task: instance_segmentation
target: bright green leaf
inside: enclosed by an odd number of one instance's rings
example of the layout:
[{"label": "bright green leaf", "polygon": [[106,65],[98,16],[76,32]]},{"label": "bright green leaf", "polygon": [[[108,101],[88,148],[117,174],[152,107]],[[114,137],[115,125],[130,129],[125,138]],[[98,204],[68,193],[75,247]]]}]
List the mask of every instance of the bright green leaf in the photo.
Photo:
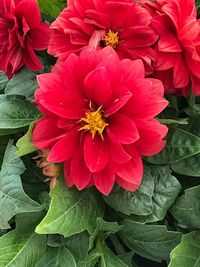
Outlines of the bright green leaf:
[{"label": "bright green leaf", "polygon": [[134,251],[141,256],[152,260],[157,261],[168,260],[171,250],[180,243],[180,241],[182,234],[178,232],[168,231],[166,227],[162,225],[148,225],[134,222],[130,220],[125,220],[121,223],[123,223],[123,227],[119,233],[119,234],[123,241],[130,249]]},{"label": "bright green leaf", "polygon": [[35,267],[42,267],[46,266],[51,267],[75,267],[77,266],[75,260],[73,256],[70,252],[66,247],[60,247],[56,248],[48,248],[47,252],[45,254]]},{"label": "bright green leaf", "polygon": [[98,199],[92,190],[79,191],[75,189],[68,189],[63,181],[60,180],[55,188],[51,191],[50,195],[52,199],[49,210],[46,216],[36,229],[36,232],[40,234],[56,234],[56,233],[64,235],[66,237],[88,230],[89,233],[92,233],[95,228],[96,224],[96,218],[103,216],[104,209],[101,202],[99,198]]},{"label": "bright green leaf", "polygon": [[33,144],[31,140],[33,127],[34,127],[35,122],[31,123],[30,125],[27,133],[17,141],[16,146],[18,150],[17,150],[16,154],[19,158],[20,157],[33,152],[37,150],[37,149]]},{"label": "bright green leaf", "polygon": [[170,256],[171,261],[168,267],[199,267],[200,265],[200,231],[195,231],[197,232],[192,232],[183,236],[180,244],[176,247],[174,249],[171,253]]},{"label": "bright green leaf", "polygon": [[179,225],[180,226],[184,228],[196,229],[200,229],[200,185],[198,186],[186,189],[184,194],[177,199],[177,200],[170,210],[173,216],[177,221]]},{"label": "bright green leaf", "polygon": [[56,18],[60,13],[66,6],[66,0],[52,0],[48,2],[45,0],[38,0],[41,12],[51,17]]},{"label": "bright green leaf", "polygon": [[46,235],[37,235],[34,231],[35,227],[41,219],[42,214],[38,213],[33,213],[35,214],[29,213],[31,214],[24,214],[18,215],[16,219],[17,223],[16,229],[7,233],[0,238],[0,267],[35,267],[38,260],[42,257],[45,252],[46,248]]},{"label": "bright green leaf", "polygon": [[8,221],[15,215],[19,213],[28,212],[34,212],[39,211],[43,208],[39,204],[28,197],[24,192],[21,182],[20,175],[24,172],[25,168],[23,163],[20,158],[16,157],[15,152],[16,154],[16,148],[12,144],[12,142],[9,142],[5,152],[4,158],[2,166],[0,173],[0,205],[1,209],[0,216],[0,229],[4,229],[9,228]]}]

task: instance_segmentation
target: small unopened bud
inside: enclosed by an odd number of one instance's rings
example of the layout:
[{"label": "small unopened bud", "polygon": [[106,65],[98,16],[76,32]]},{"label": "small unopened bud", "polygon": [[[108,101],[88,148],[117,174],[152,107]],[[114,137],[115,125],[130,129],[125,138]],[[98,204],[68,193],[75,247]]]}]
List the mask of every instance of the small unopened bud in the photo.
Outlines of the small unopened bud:
[{"label": "small unopened bud", "polygon": [[42,169],[42,173],[48,178],[44,180],[46,181],[44,182],[50,181],[50,190],[55,187],[55,186],[57,182],[57,177],[59,176],[60,172],[60,166],[59,164],[55,164],[48,161],[47,162],[48,151],[44,151],[46,152],[39,152],[39,154],[35,157],[32,158],[37,161],[36,162],[36,163],[38,167]]}]

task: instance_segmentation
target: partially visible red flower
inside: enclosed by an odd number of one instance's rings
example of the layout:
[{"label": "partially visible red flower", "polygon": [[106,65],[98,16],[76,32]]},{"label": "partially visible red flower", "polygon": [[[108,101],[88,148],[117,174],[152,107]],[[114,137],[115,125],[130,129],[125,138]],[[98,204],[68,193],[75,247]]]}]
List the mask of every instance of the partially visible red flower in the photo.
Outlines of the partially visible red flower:
[{"label": "partially visible red flower", "polygon": [[155,29],[159,33],[160,37],[155,49],[157,53],[156,61],[154,66],[156,70],[155,72],[155,76],[164,82],[166,93],[175,93],[175,94],[187,96],[191,87],[194,94],[196,95],[200,95],[200,20],[197,20],[197,12],[194,0],[158,0],[155,2],[149,0],[145,1],[144,0],[142,5],[148,9],[153,17],[152,24]]},{"label": "partially visible red flower", "polygon": [[47,160],[51,162],[64,162],[65,179],[70,188],[73,184],[80,190],[93,185],[104,194],[108,195],[116,181],[119,185],[128,190],[135,191],[139,186],[141,182],[143,171],[142,155],[153,155],[157,153],[164,147],[165,143],[162,139],[167,134],[167,127],[159,123],[154,117],[160,113],[166,106],[168,102],[163,97],[164,90],[162,83],[158,80],[145,77],[144,67],[141,60],[132,61],[127,59],[121,61],[111,46],[98,51],[87,49],[78,56],[74,54],[70,55],[67,60],[56,65],[51,73],[39,75],[38,80],[40,88],[36,90],[35,100],[45,116],[38,121],[33,131],[32,139],[35,146],[42,150],[50,150]]},{"label": "partially visible red flower", "polygon": [[64,9],[60,15],[51,26],[51,36],[48,51],[50,54],[56,57],[66,57],[71,53],[79,53],[86,46],[91,45],[98,48],[102,48],[106,46],[112,46],[117,52],[120,58],[138,59],[142,59],[145,65],[146,72],[148,73],[152,72],[151,60],[155,59],[155,54],[151,46],[155,43],[158,38],[158,34],[150,27],[151,15],[142,7],[137,5],[137,3],[133,0],[121,0],[119,1],[103,0],[94,1],[96,0],[72,0],[68,2],[68,7]]},{"label": "partially visible red flower", "polygon": [[4,71],[10,79],[14,73],[20,69],[24,64],[32,70],[38,70],[42,69],[42,65],[38,59],[36,55],[34,50],[43,50],[47,48],[49,39],[49,26],[41,22],[41,17],[39,8],[36,0],[0,0],[0,71]]}]

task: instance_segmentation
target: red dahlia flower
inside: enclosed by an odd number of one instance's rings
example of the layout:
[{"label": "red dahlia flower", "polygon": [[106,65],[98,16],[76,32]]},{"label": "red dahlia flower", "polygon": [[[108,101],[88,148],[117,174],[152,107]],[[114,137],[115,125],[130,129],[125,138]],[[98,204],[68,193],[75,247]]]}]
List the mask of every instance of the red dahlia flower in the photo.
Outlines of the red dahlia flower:
[{"label": "red dahlia flower", "polygon": [[152,20],[152,24],[155,29],[159,33],[160,37],[156,47],[157,57],[155,64],[155,77],[162,80],[166,89],[166,93],[175,93],[181,95],[187,96],[191,87],[194,94],[196,95],[200,95],[200,20],[196,20],[197,14],[194,0],[158,0],[154,2],[148,0],[143,2],[147,9],[151,11],[151,15],[154,16]]},{"label": "red dahlia flower", "polygon": [[84,50],[79,56],[71,54],[66,61],[58,64],[51,73],[39,75],[38,80],[40,88],[36,90],[35,100],[45,116],[38,121],[33,132],[33,142],[40,150],[50,150],[47,160],[51,162],[64,162],[65,179],[70,188],[73,184],[80,190],[91,185],[95,185],[99,191],[106,195],[111,191],[115,181],[124,188],[131,191],[135,190],[140,186],[143,170],[141,155],[153,155],[157,153],[164,147],[165,143],[162,139],[167,134],[167,127],[159,123],[154,117],[166,107],[167,102],[163,97],[164,90],[161,81],[145,77],[144,67],[141,60],[132,61],[127,59],[121,61],[111,46],[99,51]]},{"label": "red dahlia flower", "polygon": [[35,53],[34,50],[43,50],[47,48],[49,37],[49,26],[41,22],[41,18],[39,8],[36,0],[0,0],[0,71],[4,71],[10,79],[14,73],[21,68],[24,64],[32,70],[39,70],[43,68]]},{"label": "red dahlia flower", "polygon": [[151,47],[155,43],[158,38],[158,34],[154,31],[150,25],[151,17],[147,11],[143,7],[139,6],[132,0],[111,1],[111,0],[73,0],[68,1],[68,5],[56,20],[51,26],[51,36],[48,51],[51,55],[58,57],[64,56],[66,58],[71,52],[78,53],[85,47],[89,45],[100,48],[107,46],[113,47],[117,52],[120,58],[141,59],[143,60],[147,73],[152,72],[151,60],[155,58],[155,54]]}]

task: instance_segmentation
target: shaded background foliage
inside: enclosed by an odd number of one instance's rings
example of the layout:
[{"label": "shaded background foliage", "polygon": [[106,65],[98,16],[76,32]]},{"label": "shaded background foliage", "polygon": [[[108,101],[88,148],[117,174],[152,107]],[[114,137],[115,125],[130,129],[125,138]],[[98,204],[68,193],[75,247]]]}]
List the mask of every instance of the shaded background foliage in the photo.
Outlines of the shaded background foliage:
[{"label": "shaded background foliage", "polygon": [[[37,85],[36,74],[23,67],[9,82],[4,74],[0,72],[0,208],[0,267],[11,266],[30,267],[51,266],[90,267],[98,266],[105,267],[117,266],[122,267],[146,267],[150,266],[187,267],[199,266],[200,258],[200,160],[200,98],[190,95],[187,99],[172,96],[168,97],[170,103],[167,109],[158,118],[163,123],[168,124],[170,131],[167,138],[167,144],[164,150],[156,156],[144,158],[145,170],[142,183],[138,191],[134,193],[126,191],[116,186],[108,197],[103,197],[95,189],[90,189],[79,192],[75,189],[70,190],[64,185],[63,177],[59,177],[59,181],[56,187],[49,193],[48,185],[41,171],[37,166],[33,158],[36,154],[35,149],[30,141],[31,131],[34,122],[39,118],[40,114],[32,103],[33,95]],[[64,7],[67,1],[55,0],[51,1],[39,0],[40,7],[45,19],[52,21]],[[44,53],[39,53],[45,63],[44,72],[49,72],[54,61]],[[198,9],[200,11],[200,1],[196,1]]]}]

